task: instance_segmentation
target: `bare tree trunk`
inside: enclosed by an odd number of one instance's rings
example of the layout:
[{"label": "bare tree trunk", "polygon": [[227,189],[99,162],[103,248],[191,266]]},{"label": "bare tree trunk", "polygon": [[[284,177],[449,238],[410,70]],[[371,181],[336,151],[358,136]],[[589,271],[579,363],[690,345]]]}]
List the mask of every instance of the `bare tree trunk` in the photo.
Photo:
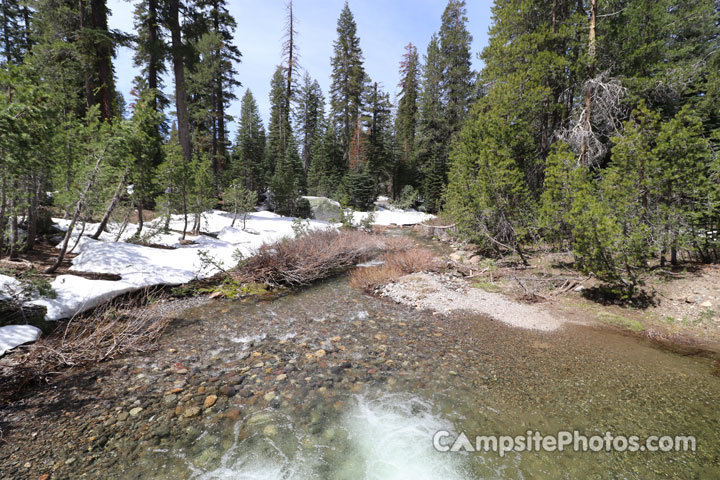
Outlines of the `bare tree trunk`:
[{"label": "bare tree trunk", "polygon": [[[11,229],[9,243],[10,241],[9,252],[9,260],[15,260],[18,258],[18,254],[16,246],[18,238],[18,220],[16,215],[12,213],[10,221],[10,225]],[[11,203],[11,210],[14,210],[14,200]]]},{"label": "bare tree trunk", "polygon": [[83,220],[82,224],[81,229],[73,245],[70,249],[68,253],[72,253],[75,250],[79,243],[83,234],[84,234],[86,228],[87,222],[86,220]]},{"label": "bare tree trunk", "polygon": [[128,209],[128,210],[120,227],[114,241],[117,242],[119,241],[127,226],[132,212],[132,209]]},{"label": "bare tree trunk", "polygon": [[139,199],[136,206],[138,215],[138,228],[135,234],[135,237],[139,238],[144,226],[143,211],[143,203],[142,199]]},{"label": "bare tree trunk", "polygon": [[185,240],[187,231],[188,223],[188,217],[187,200],[187,196],[185,191],[183,191],[183,207],[184,223],[181,240]]},{"label": "bare tree trunk", "polygon": [[[37,233],[37,227],[38,197],[37,189],[36,185],[31,185],[31,190],[27,212],[27,235],[25,245],[23,248],[23,252],[25,252],[33,250],[35,244]],[[31,184],[35,184],[38,179],[32,175]]]},{"label": "bare tree trunk", "polygon": [[[588,138],[592,129],[592,107],[593,87],[591,82],[588,82],[585,94],[585,107],[584,130],[584,134],[582,139],[580,161],[584,165],[589,165],[588,152],[589,147],[588,142]],[[589,58],[588,69],[588,80],[594,79],[595,73],[596,51],[596,28],[597,6],[597,0],[591,0],[590,25],[588,43],[588,54]]]},{"label": "bare tree trunk", "polygon": [[127,173],[124,173],[119,183],[108,207],[96,231],[90,238],[97,240],[101,234],[106,228],[112,213],[118,204],[123,191],[124,190],[127,177]]},{"label": "bare tree trunk", "polygon": [[2,252],[4,248],[5,244],[6,213],[7,207],[7,177],[3,171],[2,180],[0,206],[0,256],[2,256]]},{"label": "bare tree trunk", "polygon": [[71,236],[76,223],[85,206],[88,194],[94,185],[97,178],[104,155],[104,151],[97,159],[93,170],[78,201],[69,226],[62,243],[61,249],[55,262],[51,266],[46,269],[44,273],[50,274],[55,272],[59,267],[64,259]]}]

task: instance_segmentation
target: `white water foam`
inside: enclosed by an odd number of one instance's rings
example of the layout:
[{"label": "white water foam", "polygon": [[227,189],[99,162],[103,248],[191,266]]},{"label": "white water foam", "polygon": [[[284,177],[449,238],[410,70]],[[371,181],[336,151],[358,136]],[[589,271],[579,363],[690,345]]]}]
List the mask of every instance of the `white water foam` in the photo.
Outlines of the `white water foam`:
[{"label": "white water foam", "polygon": [[[288,418],[273,418],[281,424],[280,431],[291,438],[277,439],[278,444],[268,438],[250,445],[246,440],[237,443],[224,456],[222,466],[210,472],[199,473],[194,469],[198,479],[209,480],[241,479],[246,480],[264,479],[301,480],[333,478],[339,480],[449,480],[472,478],[464,470],[462,463],[463,457],[435,451],[432,446],[432,435],[439,430],[453,430],[451,425],[432,413],[431,405],[416,397],[397,394],[385,394],[376,397],[364,396],[355,397],[354,404],[337,424],[326,425],[322,436],[313,438],[287,424]],[[323,434],[335,429],[346,434],[330,438]],[[278,446],[282,440],[284,447]]]}]

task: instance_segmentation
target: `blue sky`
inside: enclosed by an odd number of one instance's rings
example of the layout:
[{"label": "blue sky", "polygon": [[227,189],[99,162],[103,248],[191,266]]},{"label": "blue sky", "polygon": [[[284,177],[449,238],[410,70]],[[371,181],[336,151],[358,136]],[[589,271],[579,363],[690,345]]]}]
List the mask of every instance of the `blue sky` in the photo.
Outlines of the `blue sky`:
[{"label": "blue sky", "polygon": [[[439,30],[442,13],[446,4],[446,0],[350,0],[350,6],[358,26],[358,34],[365,59],[365,68],[370,77],[384,86],[394,101],[398,82],[398,66],[406,44],[411,42],[417,46],[422,58],[432,33]],[[235,42],[243,56],[242,62],[236,66],[239,81],[243,84],[235,92],[240,99],[248,87],[257,100],[263,118],[268,119],[270,79],[280,60],[282,39],[286,13],[284,0],[228,0],[229,9],[238,24],[235,34]],[[300,64],[312,77],[317,79],[326,95],[330,84],[332,45],[336,37],[336,23],[346,0],[295,0],[294,7],[297,23]],[[476,56],[486,44],[491,12],[492,1],[469,0],[468,5],[469,29],[473,37],[472,51],[475,69],[480,69],[481,63]],[[108,0],[108,6],[111,10],[110,27],[126,31],[133,31],[134,0]],[[127,99],[136,71],[132,64],[132,52],[126,48],[121,48],[115,61],[117,86]],[[236,118],[240,111],[239,99],[231,107],[228,113]],[[167,78],[165,91],[172,93],[172,80]],[[235,136],[235,125],[231,125],[231,139]]]}]

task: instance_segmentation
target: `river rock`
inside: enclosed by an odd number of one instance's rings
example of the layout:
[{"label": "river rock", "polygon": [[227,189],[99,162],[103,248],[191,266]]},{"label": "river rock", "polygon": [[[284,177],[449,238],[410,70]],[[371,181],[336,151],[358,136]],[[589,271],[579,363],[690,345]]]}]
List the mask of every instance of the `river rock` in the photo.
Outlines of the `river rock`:
[{"label": "river rock", "polygon": [[144,408],[138,407],[136,407],[132,409],[129,411],[130,416],[134,417],[138,416],[143,409]]},{"label": "river rock", "polygon": [[193,406],[185,409],[183,413],[183,417],[187,418],[191,418],[197,416],[200,412],[200,408],[195,406]]},{"label": "river rock", "polygon": [[710,301],[706,301],[700,304],[700,306],[704,308],[710,308],[712,307],[712,303]]},{"label": "river rock", "polygon": [[216,404],[217,399],[217,395],[210,395],[205,398],[204,405],[205,408],[209,408]]}]

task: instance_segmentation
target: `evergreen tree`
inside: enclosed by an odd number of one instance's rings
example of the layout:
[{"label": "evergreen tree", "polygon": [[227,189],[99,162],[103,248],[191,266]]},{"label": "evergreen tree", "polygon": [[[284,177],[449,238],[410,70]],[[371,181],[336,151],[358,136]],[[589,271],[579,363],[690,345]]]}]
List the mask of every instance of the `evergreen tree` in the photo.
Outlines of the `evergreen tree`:
[{"label": "evergreen tree", "polygon": [[305,189],[304,172],[300,160],[297,145],[293,137],[291,136],[288,143],[285,154],[281,160],[277,165],[271,183],[271,189],[276,212],[283,215],[296,215],[303,213],[304,207],[301,197]]},{"label": "evergreen tree", "polygon": [[31,45],[29,35],[31,14],[28,7],[25,3],[18,0],[4,0],[0,6],[0,65],[12,63],[18,65],[22,63],[26,53],[30,50]]},{"label": "evergreen tree", "polygon": [[175,87],[175,102],[178,140],[181,146],[186,161],[190,162],[192,155],[192,146],[190,130],[190,122],[188,110],[188,102],[186,78],[186,46],[183,40],[182,26],[180,22],[180,12],[182,7],[181,0],[167,0],[163,12],[163,20],[170,34],[171,41],[170,49]]},{"label": "evergreen tree", "polygon": [[332,69],[330,94],[331,112],[331,117],[340,133],[340,140],[343,150],[343,157],[346,167],[350,162],[350,147],[359,122],[362,106],[362,97],[366,77],[363,65],[363,56],[357,33],[357,26],[347,0],[338,20],[337,29],[338,36],[333,45],[334,52],[331,61]]},{"label": "evergreen tree", "polygon": [[255,99],[249,88],[243,97],[241,105],[241,115],[239,121],[239,126],[233,154],[233,164],[231,168],[231,173],[235,179],[242,179],[246,188],[258,194],[264,193],[266,185],[264,168],[265,152],[265,132]]},{"label": "evergreen tree", "polygon": [[[159,22],[160,16],[160,7],[159,0],[142,0],[137,5],[134,12],[137,37],[134,58],[134,65],[141,68],[141,74],[136,79],[136,88],[141,91],[148,89],[156,96],[152,103],[154,110],[158,112],[164,109],[169,101],[162,91],[164,85],[162,77],[167,71],[166,62],[168,54],[168,47],[163,38]],[[161,133],[158,128],[157,135],[159,139]]]},{"label": "evergreen tree", "polygon": [[224,0],[203,0],[196,11],[205,15],[193,25],[193,35],[200,35],[193,42],[195,58],[188,82],[188,90],[193,101],[189,106],[194,135],[200,149],[207,153],[211,159],[216,188],[219,188],[224,167],[227,161],[228,136],[226,122],[233,119],[225,113],[231,101],[237,99],[232,90],[241,83],[235,79],[236,72],[233,64],[240,61],[241,55],[238,49],[232,43],[236,22],[227,9]]},{"label": "evergreen tree", "polygon": [[420,98],[417,155],[417,163],[422,173],[421,191],[427,211],[437,212],[441,206],[443,190],[446,183],[448,137],[449,128],[444,112],[441,85],[443,71],[437,37],[433,35],[428,45],[423,72],[422,92]]},{"label": "evergreen tree", "polygon": [[395,122],[395,135],[399,151],[398,160],[393,177],[393,193],[396,197],[405,185],[413,185],[416,181],[416,167],[414,163],[415,157],[416,137],[419,119],[420,71],[419,57],[415,46],[411,43],[404,47],[406,51],[400,63],[400,91]]},{"label": "evergreen tree", "polygon": [[313,160],[308,175],[308,190],[311,195],[321,196],[334,197],[339,187],[342,176],[345,171],[342,146],[339,140],[339,135],[332,125],[327,122],[325,126],[318,131],[318,138],[314,145],[312,156]]},{"label": "evergreen tree", "polygon": [[302,148],[301,155],[302,164],[306,172],[309,172],[312,162],[313,152],[316,143],[321,137],[320,133],[322,124],[324,120],[324,98],[319,83],[313,79],[306,73],[303,80],[303,84],[300,91],[299,102],[296,114],[296,120],[297,130],[301,143]]},{"label": "evergreen tree", "polygon": [[367,103],[369,110],[367,144],[367,163],[370,174],[378,184],[391,179],[394,167],[392,127],[392,106],[389,99],[389,95],[381,90],[376,81],[370,91]]},{"label": "evergreen tree", "polygon": [[270,102],[270,117],[267,142],[267,163],[268,169],[266,173],[269,181],[275,171],[276,165],[282,162],[287,153],[287,146],[292,138],[292,133],[289,118],[289,113],[285,109],[287,104],[286,99],[286,85],[282,67],[277,67],[271,81]]},{"label": "evergreen tree", "polygon": [[440,61],[442,65],[442,78],[443,102],[450,135],[456,134],[461,128],[469,107],[474,85],[474,77],[471,67],[471,55],[470,51],[472,38],[466,27],[468,21],[465,0],[450,0],[442,16],[442,21],[439,33]]}]

